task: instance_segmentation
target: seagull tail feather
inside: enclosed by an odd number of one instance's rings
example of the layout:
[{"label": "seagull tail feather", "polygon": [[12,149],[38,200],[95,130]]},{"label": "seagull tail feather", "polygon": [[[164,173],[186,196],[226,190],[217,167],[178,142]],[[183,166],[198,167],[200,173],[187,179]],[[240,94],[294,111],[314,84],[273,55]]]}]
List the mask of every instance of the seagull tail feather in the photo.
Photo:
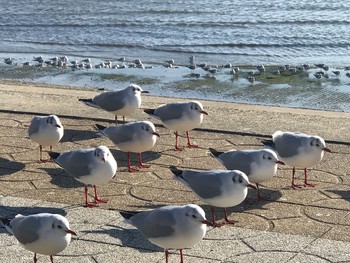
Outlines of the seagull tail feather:
[{"label": "seagull tail feather", "polygon": [[0,218],[1,224],[5,227],[7,231],[13,235],[13,231],[10,223],[11,221],[11,219],[4,218]]}]

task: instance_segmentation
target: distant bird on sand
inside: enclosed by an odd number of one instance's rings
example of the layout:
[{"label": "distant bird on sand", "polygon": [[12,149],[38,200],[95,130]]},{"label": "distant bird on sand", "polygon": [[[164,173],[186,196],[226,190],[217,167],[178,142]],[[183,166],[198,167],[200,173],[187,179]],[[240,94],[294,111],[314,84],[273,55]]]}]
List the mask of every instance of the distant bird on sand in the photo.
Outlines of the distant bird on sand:
[{"label": "distant bird on sand", "polygon": [[[58,214],[41,213],[25,216],[18,214],[12,219],[0,218],[0,220],[8,232],[12,234],[25,249],[34,253],[34,263],[37,263],[37,254],[41,254],[50,256],[50,261],[53,262],[53,256],[62,251],[70,244],[71,238],[72,235],[76,235],[76,233],[70,229],[68,220],[64,217]],[[3,258],[2,262],[9,262]]]},{"label": "distant bird on sand", "polygon": [[[105,136],[109,138],[119,149],[127,153],[128,168],[130,172],[138,171],[140,167],[141,168],[147,168],[151,165],[147,165],[142,162],[142,152],[150,150],[155,144],[158,136],[160,137],[158,133],[156,132],[154,124],[148,121],[140,121],[138,122],[132,122],[124,124],[117,126],[111,126],[107,127],[97,124],[94,126],[100,131],[96,134],[100,136]],[[130,152],[138,153],[139,157],[139,167],[135,167],[131,166],[130,159]]]},{"label": "distant bird on sand", "polygon": [[213,157],[217,158],[228,170],[239,170],[245,173],[248,177],[250,183],[255,183],[257,187],[258,199],[264,199],[260,193],[259,184],[267,181],[271,179],[276,174],[277,170],[277,164],[285,164],[279,160],[277,155],[274,151],[270,149],[250,150],[233,150],[222,152],[216,150],[212,148],[208,148]]},{"label": "distant bird on sand", "polygon": [[[86,207],[93,207],[97,206],[97,203],[107,203],[108,199],[99,198],[97,195],[96,185],[104,184],[112,179],[116,175],[117,167],[117,163],[109,149],[105,146],[99,146],[94,149],[82,149],[67,151],[62,153],[48,152],[53,161],[65,170],[70,175],[78,181],[85,184],[85,203]],[[94,188],[94,202],[88,202],[88,185],[92,185]]]},{"label": "distant bird on sand", "polygon": [[197,205],[190,204],[183,206],[166,206],[151,210],[136,212],[123,211],[119,213],[125,218],[127,223],[129,223],[138,229],[149,241],[165,250],[166,262],[168,262],[169,252],[170,249],[179,249],[180,251],[181,262],[183,262],[183,255],[182,250],[186,248],[191,248],[203,239],[206,233],[207,225],[213,225],[206,219],[204,210]]},{"label": "distant bird on sand", "polygon": [[[190,188],[201,199],[206,203],[212,206],[211,213],[212,211],[212,224],[215,226],[220,226],[224,224],[234,224],[235,222],[228,219],[226,208],[238,205],[245,200],[248,191],[247,186],[256,189],[255,185],[250,184],[248,177],[241,171],[235,170],[231,171],[225,170],[194,171],[190,170],[181,170],[171,165],[170,169],[173,174],[175,179],[181,182]],[[224,217],[225,223],[216,223],[215,220],[214,207],[220,207],[224,208]]]},{"label": "distant bird on sand", "polygon": [[103,92],[97,95],[92,99],[80,99],[78,100],[89,106],[102,109],[115,115],[115,120],[117,125],[117,115],[123,115],[123,122],[125,122],[125,116],[135,113],[137,109],[141,106],[141,93],[149,93],[148,91],[144,91],[141,87],[135,84],[132,84],[126,88],[122,90],[116,91]]},{"label": "distant bird on sand", "polygon": [[292,178],[292,182],[291,186],[293,189],[301,187],[295,183],[295,167],[304,168],[304,186],[316,186],[313,184],[308,182],[307,173],[307,168],[311,168],[317,165],[322,159],[325,152],[331,152],[326,146],[324,139],[319,136],[315,136],[302,133],[276,131],[272,136],[272,140],[266,140],[262,143],[269,147],[270,147],[276,151],[280,159],[286,164],[293,167]]},{"label": "distant bird on sand", "polygon": [[34,116],[31,121],[31,123],[28,129],[28,134],[30,139],[35,142],[39,144],[39,149],[40,155],[39,162],[47,162],[52,159],[42,159],[42,152],[43,146],[50,146],[50,151],[52,151],[52,146],[57,144],[62,138],[64,133],[64,129],[59,119],[56,115],[50,115],[48,116]]},{"label": "distant bird on sand", "polygon": [[186,132],[187,140],[187,145],[190,147],[198,147],[198,145],[192,144],[189,137],[189,131],[194,129],[198,127],[202,123],[203,119],[203,115],[208,115],[208,113],[203,110],[203,105],[198,101],[192,101],[188,102],[179,102],[171,103],[159,106],[157,109],[145,109],[144,112],[161,121],[165,127],[171,130],[175,131],[176,140],[175,143],[175,150],[180,150],[184,149],[178,146],[178,132],[182,131]]}]

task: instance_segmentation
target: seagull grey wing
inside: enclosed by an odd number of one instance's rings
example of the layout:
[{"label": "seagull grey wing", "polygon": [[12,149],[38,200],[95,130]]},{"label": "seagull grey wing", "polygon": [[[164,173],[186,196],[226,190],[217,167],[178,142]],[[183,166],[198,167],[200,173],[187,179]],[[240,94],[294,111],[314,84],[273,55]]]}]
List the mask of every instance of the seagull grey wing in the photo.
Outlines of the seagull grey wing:
[{"label": "seagull grey wing", "polygon": [[172,104],[167,104],[163,106],[161,106],[157,109],[156,110],[154,114],[159,117],[160,120],[164,122],[179,119],[182,117],[187,105],[188,104],[182,103],[170,103]]},{"label": "seagull grey wing", "polygon": [[231,170],[239,170],[243,172],[244,172],[248,177],[251,172],[251,165],[254,160],[253,156],[247,152],[237,151],[230,151],[222,154],[219,157],[226,169]]},{"label": "seagull grey wing", "polygon": [[175,227],[176,221],[173,215],[170,210],[161,208],[154,210],[141,212],[137,214],[131,218],[131,223],[141,231],[145,237],[149,238],[153,238],[166,237],[171,236],[175,231]]},{"label": "seagull grey wing", "polygon": [[133,138],[134,133],[135,135],[135,129],[134,125],[124,125],[126,124],[118,126],[113,126],[107,127],[104,131],[108,136],[108,137],[113,143],[118,144],[119,144],[131,141]]},{"label": "seagull grey wing", "polygon": [[28,135],[30,136],[38,132],[39,130],[40,123],[42,118],[37,117],[33,117],[33,118],[30,125],[28,129]]},{"label": "seagull grey wing", "polygon": [[36,241],[39,239],[39,235],[38,231],[41,226],[41,224],[39,218],[35,217],[24,217],[20,216],[15,218],[11,221],[11,226],[14,234],[17,240],[22,244],[28,244]]},{"label": "seagull grey wing", "polygon": [[78,150],[67,152],[62,153],[56,160],[57,163],[70,175],[76,178],[82,177],[83,176],[90,175],[91,172],[90,165],[94,161],[93,156],[94,150],[92,149],[85,149],[83,150]]},{"label": "seagull grey wing", "polygon": [[121,109],[125,107],[126,105],[126,93],[121,91],[117,91],[119,92],[104,92],[94,97],[93,102],[101,108],[107,111],[116,111]]},{"label": "seagull grey wing", "polygon": [[211,171],[203,172],[189,171],[185,171],[181,176],[190,188],[200,197],[204,199],[208,199],[216,197],[220,195],[221,194],[221,190],[220,190],[223,184],[220,178],[218,173]]},{"label": "seagull grey wing", "polygon": [[298,149],[303,146],[303,142],[306,142],[306,137],[295,134],[286,133],[281,136],[277,136],[274,140],[274,141],[278,155],[282,158],[286,158],[294,156],[298,154]]}]

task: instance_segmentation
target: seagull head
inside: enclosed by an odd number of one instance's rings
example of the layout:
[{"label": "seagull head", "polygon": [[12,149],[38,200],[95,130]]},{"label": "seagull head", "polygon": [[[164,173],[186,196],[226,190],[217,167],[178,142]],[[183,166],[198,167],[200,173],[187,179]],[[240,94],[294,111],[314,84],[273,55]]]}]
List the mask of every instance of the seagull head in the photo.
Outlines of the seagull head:
[{"label": "seagull head", "polygon": [[140,96],[142,92],[143,93],[150,93],[147,91],[143,90],[140,86],[135,84],[132,84],[126,88],[131,92],[131,93],[137,95],[135,96]]},{"label": "seagull head", "polygon": [[184,206],[184,215],[186,219],[190,222],[194,224],[199,224],[211,225],[211,222],[210,222],[206,219],[204,210],[200,207],[197,205],[191,204]]},{"label": "seagull head", "polygon": [[102,163],[105,163],[112,155],[109,149],[105,146],[98,146],[95,150],[94,155],[97,160]]},{"label": "seagull head", "polygon": [[241,171],[237,170],[233,170],[232,173],[232,180],[234,184],[243,188],[249,187],[250,188],[257,189],[256,186],[250,183],[248,178],[246,174]]},{"label": "seagull head", "polygon": [[320,138],[322,137],[317,136],[314,136],[310,137],[310,144],[313,149],[317,149],[319,151],[323,151],[330,152],[331,154],[331,150],[327,148],[325,143],[324,139]]},{"label": "seagull head", "polygon": [[153,138],[153,136],[160,137],[159,133],[157,133],[155,128],[154,124],[149,121],[144,121],[142,124],[141,128],[143,132],[147,133],[147,134],[152,136]]},{"label": "seagull head", "polygon": [[70,229],[68,220],[64,217],[60,215],[54,215],[51,222],[51,227],[53,231],[55,231],[63,236],[64,236],[68,234],[75,235],[75,236],[77,235],[74,231]]},{"label": "seagull head", "polygon": [[203,105],[198,101],[193,101],[189,103],[189,105],[190,109],[200,114],[208,115],[208,113],[207,112],[203,110]]},{"label": "seagull head", "polygon": [[46,121],[48,125],[52,126],[53,128],[58,129],[62,128],[62,125],[59,119],[56,115],[51,115],[49,116],[48,116]]},{"label": "seagull head", "polygon": [[278,164],[285,165],[285,163],[279,160],[277,154],[273,151],[269,149],[264,149],[261,154],[261,159],[262,157],[263,161],[270,163],[274,165]]}]

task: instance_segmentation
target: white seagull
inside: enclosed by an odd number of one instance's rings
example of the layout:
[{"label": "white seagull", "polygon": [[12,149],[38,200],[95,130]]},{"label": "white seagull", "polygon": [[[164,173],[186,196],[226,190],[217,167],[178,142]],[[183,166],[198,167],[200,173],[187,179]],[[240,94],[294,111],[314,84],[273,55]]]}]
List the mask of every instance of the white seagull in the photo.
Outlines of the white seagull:
[{"label": "white seagull", "polygon": [[293,167],[292,178],[292,188],[300,187],[300,185],[295,184],[295,169],[296,167],[304,169],[304,186],[309,186],[313,187],[315,185],[307,181],[307,168],[311,168],[317,165],[323,159],[324,151],[328,152],[332,152],[326,147],[325,141],[319,136],[315,136],[302,133],[276,131],[272,136],[272,141],[263,141],[264,144],[274,149],[277,153],[280,159],[286,164]]},{"label": "white seagull", "polygon": [[192,144],[189,137],[189,131],[194,129],[198,127],[202,123],[203,119],[203,115],[208,115],[208,113],[203,110],[203,105],[198,101],[192,101],[188,102],[181,102],[171,103],[159,106],[157,109],[145,109],[144,112],[161,121],[165,127],[171,130],[175,131],[176,140],[175,143],[175,150],[182,150],[183,148],[178,145],[178,132],[182,131],[186,132],[187,140],[187,145],[190,147],[198,147],[198,145]]},{"label": "white seagull", "polygon": [[71,240],[71,235],[76,235],[76,233],[69,228],[69,223],[67,219],[59,214],[40,213],[26,216],[19,214],[13,219],[0,218],[0,220],[9,233],[13,235],[24,248],[34,253],[34,263],[37,263],[37,254],[49,255],[52,263],[53,261],[53,256],[62,251],[68,246]]},{"label": "white seagull", "polygon": [[[95,149],[82,149],[67,151],[62,153],[48,152],[53,161],[65,170],[70,175],[80,182],[85,184],[85,201],[86,207],[93,207],[97,206],[97,203],[107,203],[108,199],[99,198],[97,194],[96,185],[104,184],[115,177],[117,169],[117,163],[109,149],[105,146],[99,146]],[[94,202],[88,202],[88,185],[94,186]]]},{"label": "white seagull", "polygon": [[208,148],[213,157],[217,158],[223,165],[226,169],[231,170],[239,170],[245,173],[248,177],[250,182],[256,184],[257,188],[258,195],[258,199],[265,199],[260,195],[259,184],[269,180],[276,174],[277,170],[277,164],[281,164],[284,165],[284,163],[278,159],[278,157],[276,153],[270,149],[250,150],[233,150],[222,152],[216,150],[212,148]]},{"label": "white seagull", "polygon": [[[141,168],[147,168],[151,165],[146,165],[142,163],[142,152],[150,150],[155,144],[157,139],[160,135],[156,132],[154,124],[148,121],[138,121],[124,124],[117,126],[111,126],[107,127],[97,124],[95,126],[99,131],[97,134],[100,136],[105,136],[109,138],[119,149],[127,153],[128,164],[128,168],[130,172],[138,171],[140,167]],[[139,168],[131,166],[130,161],[130,152],[138,153],[139,157]]]},{"label": "white seagull", "polygon": [[124,89],[124,90],[103,92],[97,95],[92,99],[80,99],[78,100],[89,106],[102,109],[115,115],[115,120],[117,125],[117,115],[123,115],[123,122],[125,122],[125,116],[135,113],[137,109],[141,106],[141,93],[149,93],[148,91],[144,91],[141,87],[135,84],[131,84],[131,85]]},{"label": "white seagull", "polygon": [[183,256],[182,251],[183,249],[192,247],[202,240],[206,233],[207,225],[213,225],[206,219],[204,210],[197,205],[190,204],[183,206],[165,206],[157,209],[139,212],[132,212],[124,211],[119,213],[126,219],[126,221],[136,227],[149,241],[165,250],[166,262],[168,262],[169,249],[180,249],[181,262],[183,262]]},{"label": "white seagull", "polygon": [[51,160],[49,159],[42,159],[42,150],[43,146],[50,146],[50,151],[52,151],[52,146],[57,144],[62,138],[64,133],[64,129],[59,119],[56,115],[50,115],[48,116],[34,116],[31,121],[31,123],[28,129],[28,134],[30,139],[35,142],[39,144],[40,157],[39,162],[46,162]]},{"label": "white seagull", "polygon": [[[255,185],[250,184],[249,180],[245,173],[238,170],[229,171],[225,170],[213,170],[198,172],[200,171],[184,170],[180,170],[173,166],[170,167],[170,168],[175,177],[174,178],[189,187],[202,201],[212,206],[211,213],[212,211],[212,226],[221,226],[224,224],[234,224],[235,222],[228,219],[226,207],[236,206],[245,200],[248,191],[247,186],[256,189]],[[220,224],[215,222],[214,207],[220,207],[224,208],[224,217],[225,223]]]}]

